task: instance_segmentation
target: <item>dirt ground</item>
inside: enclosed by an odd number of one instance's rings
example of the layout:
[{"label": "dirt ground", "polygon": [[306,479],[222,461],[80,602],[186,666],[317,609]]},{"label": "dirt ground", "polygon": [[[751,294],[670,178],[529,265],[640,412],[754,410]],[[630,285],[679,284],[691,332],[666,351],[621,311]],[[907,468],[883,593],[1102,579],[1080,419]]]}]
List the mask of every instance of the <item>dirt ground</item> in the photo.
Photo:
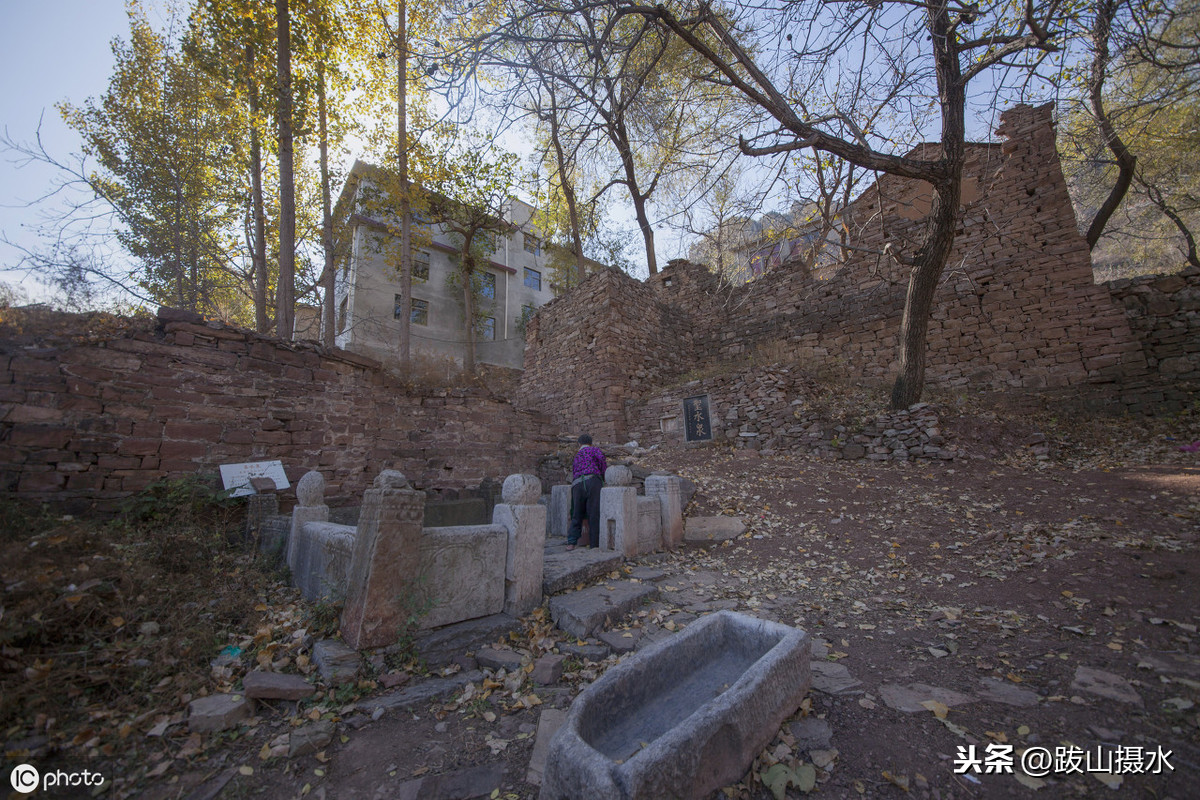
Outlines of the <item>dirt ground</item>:
[{"label": "dirt ground", "polygon": [[[801,627],[813,636],[824,659],[849,685],[834,693],[812,690],[809,703],[765,750],[747,778],[717,796],[769,799],[761,777],[772,763],[817,765],[815,795],[833,797],[1007,798],[1032,796],[1185,798],[1197,796],[1200,773],[1200,667],[1196,628],[1200,620],[1200,464],[1192,453],[1166,457],[1171,463],[1079,468],[1040,462],[1002,463],[990,457],[921,464],[830,461],[720,449],[656,452],[646,465],[671,469],[692,479],[699,489],[689,513],[742,515],[750,525],[745,535],[722,547],[686,546],[677,554],[642,559],[665,573],[661,599],[619,625],[640,638],[680,629],[705,609],[728,607]],[[540,711],[561,707],[616,659],[598,665],[573,662],[559,685],[536,690],[541,706],[513,711],[502,703],[444,703],[349,726],[322,755],[268,764],[251,776],[235,774],[221,796],[365,798],[468,795],[447,785],[435,790],[428,776],[448,775],[498,788],[493,797],[536,798],[537,787],[525,781]],[[980,760],[1004,744],[1018,764],[1027,748],[1059,755],[1046,774],[956,773],[955,764],[973,747]],[[494,771],[463,772],[490,764]]]},{"label": "dirt ground", "polygon": [[[645,557],[636,564],[661,570],[661,598],[615,626],[635,639],[668,637],[707,610],[729,608],[801,627],[815,640],[814,690],[742,779],[715,796],[765,800],[773,795],[762,779],[776,762],[798,774],[812,764],[815,796],[957,798],[1057,797],[1184,798],[1200,796],[1200,604],[1200,457],[1167,440],[1139,449],[1037,459],[985,425],[957,435],[978,444],[970,457],[934,463],[851,462],[715,448],[658,450],[638,460],[649,469],[668,469],[693,481],[698,489],[688,513],[740,515],[749,523],[744,536],[720,546],[685,545],[679,552]],[[525,687],[529,708],[498,691],[489,699],[448,698],[371,720],[348,704],[333,717],[338,732],[316,755],[267,757],[271,742],[299,723],[295,703],[261,707],[251,733],[224,733],[198,753],[174,752],[177,765],[135,792],[149,798],[456,798],[460,797],[535,798],[539,787],[526,781],[540,715],[545,708],[561,708],[617,659],[596,663],[570,659],[563,679],[550,687]],[[978,759],[1043,751],[1059,758],[1046,773],[955,772],[972,747]],[[533,619],[526,633],[502,644],[536,656],[568,638]],[[793,798],[805,796],[795,785],[780,789]],[[378,680],[367,694],[388,692]],[[392,666],[376,659],[380,675]]]}]

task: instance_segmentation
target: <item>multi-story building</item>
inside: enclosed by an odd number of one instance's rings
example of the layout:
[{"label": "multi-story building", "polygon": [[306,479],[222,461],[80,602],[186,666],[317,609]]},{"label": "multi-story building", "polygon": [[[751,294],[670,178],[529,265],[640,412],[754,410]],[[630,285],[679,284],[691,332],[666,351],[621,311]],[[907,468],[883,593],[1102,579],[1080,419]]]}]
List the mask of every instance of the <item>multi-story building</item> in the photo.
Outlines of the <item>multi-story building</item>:
[{"label": "multi-story building", "polygon": [[[400,274],[395,267],[398,235],[394,221],[385,221],[380,202],[364,202],[378,184],[378,168],[356,161],[336,207],[346,226],[346,245],[342,252],[335,287],[337,346],[387,362],[395,360],[402,313],[409,316],[411,353],[463,362],[466,340],[461,287],[453,278],[460,241],[443,225],[414,216],[412,260],[412,298],[408,309],[401,308]],[[523,321],[554,297],[548,253],[532,220],[536,209],[520,200],[509,199],[494,233],[488,234],[494,247],[479,276],[482,280],[479,302],[482,320],[475,329],[476,361],[522,369],[524,349]],[[590,269],[601,265],[589,261]]]}]

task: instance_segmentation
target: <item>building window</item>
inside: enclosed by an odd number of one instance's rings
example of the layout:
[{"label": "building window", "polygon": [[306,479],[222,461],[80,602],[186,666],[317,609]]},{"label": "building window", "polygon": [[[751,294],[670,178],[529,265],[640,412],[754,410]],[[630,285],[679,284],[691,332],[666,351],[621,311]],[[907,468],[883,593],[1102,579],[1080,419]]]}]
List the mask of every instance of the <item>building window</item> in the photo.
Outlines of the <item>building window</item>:
[{"label": "building window", "polygon": [[481,274],[481,296],[484,298],[494,300],[496,296],[496,274],[489,272],[485,272]]},{"label": "building window", "polygon": [[346,327],[348,312],[348,297],[344,297],[340,304],[338,316],[337,331],[340,334],[344,332]]},{"label": "building window", "polygon": [[538,254],[540,245],[538,239],[530,234],[526,233],[523,238],[524,242],[524,250],[529,253]]},{"label": "building window", "polygon": [[524,268],[524,285],[537,291],[541,291],[541,274],[539,271],[528,268]]},{"label": "building window", "polygon": [[495,341],[496,335],[496,322],[495,318],[490,317],[482,319],[479,326],[479,335],[481,340],[486,341]]},{"label": "building window", "polygon": [[[427,301],[413,298],[410,303],[410,323],[420,325],[428,325],[428,311],[429,305]],[[401,319],[402,298],[400,294],[394,295],[394,319]]]},{"label": "building window", "polygon": [[430,273],[430,251],[420,250],[412,254],[412,279],[417,282],[423,283],[428,281]]}]

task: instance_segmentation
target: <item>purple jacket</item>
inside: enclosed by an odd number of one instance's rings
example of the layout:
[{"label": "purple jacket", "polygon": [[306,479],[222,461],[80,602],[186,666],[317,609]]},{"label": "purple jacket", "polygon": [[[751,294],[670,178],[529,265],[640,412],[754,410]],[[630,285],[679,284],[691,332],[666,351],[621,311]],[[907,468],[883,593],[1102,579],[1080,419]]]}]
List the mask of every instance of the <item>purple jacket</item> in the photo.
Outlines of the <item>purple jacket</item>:
[{"label": "purple jacket", "polygon": [[572,470],[573,479],[584,475],[595,474],[603,478],[607,466],[605,455],[597,446],[582,446],[573,459]]}]

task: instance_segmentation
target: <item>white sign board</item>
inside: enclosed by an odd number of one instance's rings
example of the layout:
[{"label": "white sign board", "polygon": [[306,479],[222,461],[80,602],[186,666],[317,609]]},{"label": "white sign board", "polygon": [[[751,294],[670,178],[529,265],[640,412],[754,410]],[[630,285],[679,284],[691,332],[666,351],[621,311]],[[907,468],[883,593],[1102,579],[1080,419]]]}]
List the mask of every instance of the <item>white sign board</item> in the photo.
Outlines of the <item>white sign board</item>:
[{"label": "white sign board", "polygon": [[230,497],[237,497],[251,495],[256,493],[250,484],[252,478],[265,477],[273,479],[278,490],[288,489],[290,484],[280,461],[269,461],[224,465],[220,465],[220,472],[225,489],[231,492]]}]

